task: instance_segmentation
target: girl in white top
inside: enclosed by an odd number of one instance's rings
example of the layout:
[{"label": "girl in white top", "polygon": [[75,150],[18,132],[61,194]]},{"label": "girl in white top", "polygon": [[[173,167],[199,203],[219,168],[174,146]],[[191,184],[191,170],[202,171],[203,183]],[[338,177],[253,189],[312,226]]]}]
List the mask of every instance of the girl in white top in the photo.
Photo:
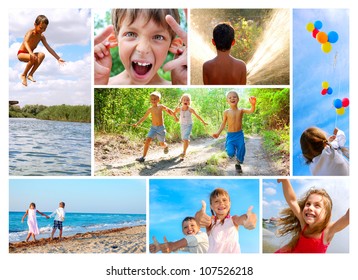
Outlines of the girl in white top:
[{"label": "girl in white top", "polygon": [[240,253],[239,234],[238,232],[240,224],[247,229],[255,229],[257,217],[252,211],[252,205],[248,210],[246,214],[239,216],[235,215],[230,217],[230,210],[231,204],[229,195],[227,191],[221,188],[216,188],[210,195],[210,206],[213,217],[211,217],[206,214],[206,203],[202,200],[202,209],[196,213],[195,218],[200,226],[206,227],[206,229],[209,239],[209,246],[208,253]]},{"label": "girl in white top", "polygon": [[329,175],[334,176],[349,176],[349,163],[346,157],[349,158],[348,149],[344,147],[346,140],[345,133],[337,128],[333,131],[333,135],[327,138],[326,133],[322,130],[316,127],[311,127],[306,129],[301,136],[300,141],[302,152],[307,164],[309,164],[310,171],[312,175],[325,176]]},{"label": "girl in white top", "polygon": [[190,107],[191,102],[191,98],[190,94],[184,93],[181,98],[179,106],[175,109],[174,114],[180,113],[181,139],[182,137],[183,143],[183,151],[180,156],[183,160],[184,159],[190,140],[190,133],[191,135],[193,121],[192,120],[192,114],[194,114],[204,125],[208,125],[207,124],[195,111],[192,107]]}]

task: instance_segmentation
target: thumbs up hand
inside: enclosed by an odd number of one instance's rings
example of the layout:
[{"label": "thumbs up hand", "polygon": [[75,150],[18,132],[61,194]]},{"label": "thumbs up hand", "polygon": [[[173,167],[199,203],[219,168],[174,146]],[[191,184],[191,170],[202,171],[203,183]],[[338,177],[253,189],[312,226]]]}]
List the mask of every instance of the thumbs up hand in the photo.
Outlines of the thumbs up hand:
[{"label": "thumbs up hand", "polygon": [[244,222],[243,221],[243,225],[246,229],[251,230],[255,228],[256,226],[257,218],[256,214],[252,213],[253,206],[250,206],[247,211],[246,216],[246,218]]},{"label": "thumbs up hand", "polygon": [[196,212],[195,216],[195,220],[196,220],[200,227],[209,227],[211,223],[211,218],[210,216],[206,214],[206,205],[205,201],[202,201],[202,206],[200,210]]}]

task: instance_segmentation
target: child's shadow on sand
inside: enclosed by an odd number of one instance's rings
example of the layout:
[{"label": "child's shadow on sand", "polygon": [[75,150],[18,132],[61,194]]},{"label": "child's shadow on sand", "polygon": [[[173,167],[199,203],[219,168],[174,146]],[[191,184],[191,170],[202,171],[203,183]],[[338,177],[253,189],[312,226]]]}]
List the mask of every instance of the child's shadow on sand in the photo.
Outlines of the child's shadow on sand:
[{"label": "child's shadow on sand", "polygon": [[142,176],[150,176],[155,175],[158,171],[162,171],[181,168],[188,168],[186,167],[178,167],[177,165],[183,162],[183,160],[181,160],[179,156],[175,156],[177,157],[172,157],[168,159],[160,159],[157,161],[149,160],[151,161],[146,161],[143,163],[145,166],[143,169],[139,171],[139,175]]}]

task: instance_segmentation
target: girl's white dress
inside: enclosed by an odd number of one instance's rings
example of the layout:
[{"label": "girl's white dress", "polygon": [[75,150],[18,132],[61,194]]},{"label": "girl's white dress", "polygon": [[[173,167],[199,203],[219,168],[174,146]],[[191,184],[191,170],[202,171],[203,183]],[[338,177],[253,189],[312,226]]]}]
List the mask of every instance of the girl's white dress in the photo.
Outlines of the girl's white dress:
[{"label": "girl's white dress", "polygon": [[209,235],[209,246],[208,253],[240,253],[239,235],[238,230],[234,224],[231,217],[225,219],[224,223],[217,222],[212,228]]},{"label": "girl's white dress", "polygon": [[34,234],[37,235],[39,234],[39,231],[37,221],[36,214],[37,210],[35,209],[28,209],[28,216],[27,223],[29,228],[29,232]]}]

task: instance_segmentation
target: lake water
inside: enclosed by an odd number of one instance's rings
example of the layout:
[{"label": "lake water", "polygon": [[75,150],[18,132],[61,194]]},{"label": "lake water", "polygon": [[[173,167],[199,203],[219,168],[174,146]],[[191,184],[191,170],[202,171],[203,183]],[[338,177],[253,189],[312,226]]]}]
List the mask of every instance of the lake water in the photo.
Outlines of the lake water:
[{"label": "lake water", "polygon": [[91,176],[91,124],[87,123],[62,122],[20,118],[9,118],[9,175],[18,176],[24,175],[27,176],[67,176],[71,175],[82,176]]}]

